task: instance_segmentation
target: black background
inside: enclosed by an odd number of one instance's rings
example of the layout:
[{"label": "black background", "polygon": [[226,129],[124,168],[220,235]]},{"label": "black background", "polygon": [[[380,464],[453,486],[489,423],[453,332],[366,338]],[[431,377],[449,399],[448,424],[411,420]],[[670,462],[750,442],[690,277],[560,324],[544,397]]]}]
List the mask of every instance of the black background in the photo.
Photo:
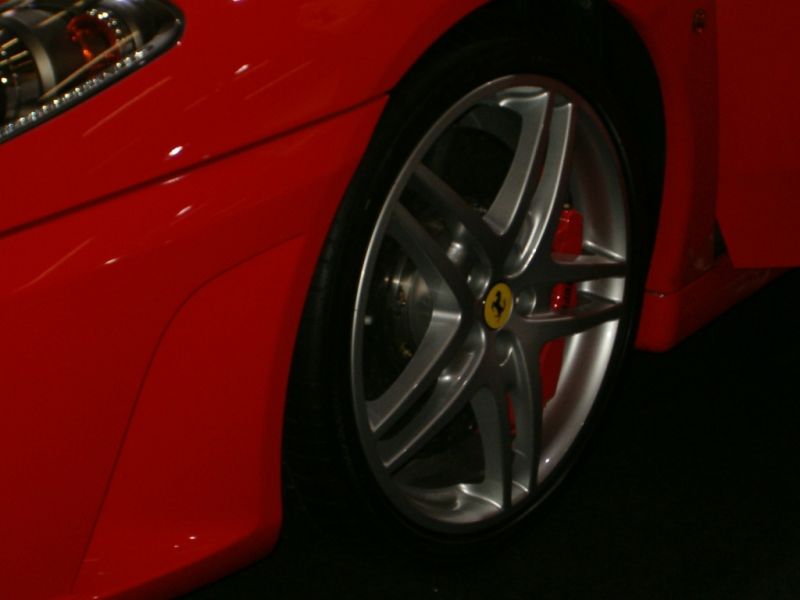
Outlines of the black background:
[{"label": "black background", "polygon": [[292,510],[278,549],[251,567],[185,597],[189,600],[220,598],[298,598],[319,597],[445,599],[464,598],[800,598],[800,396],[797,379],[800,372],[800,270],[789,273],[664,355],[635,353],[616,397],[580,463],[539,514],[504,550],[490,556],[443,566],[388,549],[366,551],[319,533]]}]

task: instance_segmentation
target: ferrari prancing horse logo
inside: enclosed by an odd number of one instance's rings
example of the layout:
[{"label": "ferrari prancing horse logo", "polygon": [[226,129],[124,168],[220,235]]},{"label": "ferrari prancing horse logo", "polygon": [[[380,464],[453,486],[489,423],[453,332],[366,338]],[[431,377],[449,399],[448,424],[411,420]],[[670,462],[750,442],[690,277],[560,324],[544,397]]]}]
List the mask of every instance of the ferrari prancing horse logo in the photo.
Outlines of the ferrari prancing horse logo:
[{"label": "ferrari prancing horse logo", "polygon": [[507,323],[511,315],[513,306],[513,296],[511,290],[507,284],[503,283],[496,283],[490,290],[484,302],[484,318],[487,325],[493,329],[500,329]]}]

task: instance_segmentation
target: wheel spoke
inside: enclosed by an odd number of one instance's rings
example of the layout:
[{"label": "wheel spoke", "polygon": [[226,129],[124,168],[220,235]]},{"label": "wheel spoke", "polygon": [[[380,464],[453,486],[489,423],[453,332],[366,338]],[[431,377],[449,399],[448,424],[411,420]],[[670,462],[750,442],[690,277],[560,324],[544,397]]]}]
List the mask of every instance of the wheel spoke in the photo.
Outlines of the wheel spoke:
[{"label": "wheel spoke", "polygon": [[529,492],[533,490],[536,484],[541,445],[542,417],[543,403],[538,345],[531,345],[528,340],[516,339],[512,349],[512,365],[516,372],[517,387],[513,390],[512,397],[516,419],[516,434],[513,447],[514,454],[513,473],[513,481],[523,489]]},{"label": "wheel spoke", "polygon": [[549,341],[580,333],[607,322],[621,318],[623,311],[623,307],[621,303],[592,294],[580,291],[578,305],[574,307],[555,311],[549,310],[545,312],[527,317],[514,317],[508,325],[518,338],[528,343],[532,343],[539,347]]},{"label": "wheel spoke", "polygon": [[441,308],[447,310],[457,310],[463,318],[472,314],[475,299],[466,281],[455,264],[450,259],[445,252],[406,208],[398,203],[394,208],[387,232],[402,248],[414,262],[431,290],[434,302],[434,308]]},{"label": "wheel spoke", "polygon": [[506,178],[485,218],[496,230],[511,242],[515,239],[522,227],[539,183],[547,150],[551,119],[553,114],[552,95],[546,92],[540,91],[532,96],[514,95],[500,101],[500,105],[518,113],[522,120],[519,140]]},{"label": "wheel spoke", "polygon": [[454,362],[470,328],[457,317],[449,318],[438,318],[431,323],[422,340],[408,363],[397,378],[383,394],[367,404],[367,412],[371,429],[379,437],[402,417],[437,379],[444,374],[448,366]]},{"label": "wheel spoke", "polygon": [[483,388],[476,393],[471,403],[480,434],[484,458],[484,481],[480,484],[472,486],[473,493],[488,500],[500,508],[510,507],[512,488],[512,459],[510,427],[507,408],[502,391],[494,384],[495,389]]},{"label": "wheel spoke", "polygon": [[530,205],[529,215],[532,231],[524,235],[516,250],[517,256],[511,255],[507,267],[512,275],[516,275],[528,269],[537,269],[542,260],[549,257],[552,253],[553,240],[557,229],[562,209],[569,199],[569,188],[575,133],[575,111],[572,104],[568,103],[553,109],[549,133],[549,146],[541,177]]},{"label": "wheel spoke", "polygon": [[378,450],[385,468],[391,473],[396,472],[417,455],[429,441],[457,416],[469,402],[479,385],[476,376],[484,350],[480,349],[463,355],[459,364],[444,377],[439,378],[431,395],[410,421],[392,436],[378,442]]},{"label": "wheel spoke", "polygon": [[585,254],[576,256],[553,253],[550,266],[535,270],[534,275],[537,282],[577,282],[627,276],[628,264],[622,259],[613,259],[602,256]]}]

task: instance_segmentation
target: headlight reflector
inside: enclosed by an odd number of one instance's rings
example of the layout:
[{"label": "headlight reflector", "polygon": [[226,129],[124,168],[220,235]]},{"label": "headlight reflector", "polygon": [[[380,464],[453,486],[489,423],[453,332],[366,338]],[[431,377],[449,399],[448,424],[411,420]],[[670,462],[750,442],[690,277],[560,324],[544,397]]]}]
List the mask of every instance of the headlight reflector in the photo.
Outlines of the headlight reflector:
[{"label": "headlight reflector", "polygon": [[62,111],[142,65],[174,43],[180,34],[182,23],[178,10],[162,0],[13,0],[0,6],[0,143],[5,140]]}]

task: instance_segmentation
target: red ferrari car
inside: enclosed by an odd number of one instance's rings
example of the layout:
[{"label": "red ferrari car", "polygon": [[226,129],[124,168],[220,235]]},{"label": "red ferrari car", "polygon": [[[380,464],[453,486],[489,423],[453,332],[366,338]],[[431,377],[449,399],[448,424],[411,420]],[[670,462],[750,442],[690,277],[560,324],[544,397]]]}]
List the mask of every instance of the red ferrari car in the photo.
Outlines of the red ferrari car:
[{"label": "red ferrari car", "polygon": [[665,350],[800,259],[795,230],[800,219],[800,121],[796,108],[799,5],[779,0],[307,0],[12,0],[0,5],[0,160],[4,166],[0,217],[0,477],[0,597],[12,600],[168,597],[211,580],[270,551],[280,530],[282,477],[314,513],[339,525],[441,555],[493,544],[534,510],[564,476],[603,404],[628,348]]}]

